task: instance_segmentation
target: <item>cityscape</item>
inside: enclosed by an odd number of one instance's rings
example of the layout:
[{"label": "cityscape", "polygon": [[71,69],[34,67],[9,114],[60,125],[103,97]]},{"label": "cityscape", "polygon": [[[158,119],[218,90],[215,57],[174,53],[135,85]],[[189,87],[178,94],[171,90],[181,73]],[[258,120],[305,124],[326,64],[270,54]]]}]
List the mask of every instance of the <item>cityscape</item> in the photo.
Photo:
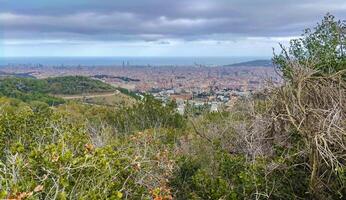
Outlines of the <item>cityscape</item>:
[{"label": "cityscape", "polygon": [[114,86],[127,89],[138,94],[149,94],[160,100],[164,103],[173,100],[177,102],[179,114],[184,114],[185,106],[188,104],[198,107],[207,106],[211,112],[218,111],[221,107],[226,108],[232,107],[233,103],[240,97],[247,96],[264,88],[268,82],[275,84],[279,84],[281,79],[273,66],[263,66],[262,62],[258,61],[253,61],[226,66],[215,66],[211,67],[207,66],[130,66],[126,65],[118,66],[96,66],[92,67],[82,66],[54,66],[32,65],[8,65],[2,67],[2,72],[9,74],[20,74],[41,79],[51,77],[68,76],[72,75],[87,76],[97,79]]}]

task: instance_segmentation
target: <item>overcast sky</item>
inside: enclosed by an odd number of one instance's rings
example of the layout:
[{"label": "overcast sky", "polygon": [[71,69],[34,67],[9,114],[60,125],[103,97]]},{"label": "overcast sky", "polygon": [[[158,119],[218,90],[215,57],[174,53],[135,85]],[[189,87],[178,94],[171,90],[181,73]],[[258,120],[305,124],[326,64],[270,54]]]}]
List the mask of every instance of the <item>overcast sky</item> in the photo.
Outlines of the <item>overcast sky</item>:
[{"label": "overcast sky", "polygon": [[277,42],[286,43],[289,39],[299,36],[304,28],[313,27],[328,11],[340,19],[346,19],[346,0],[0,0],[0,56],[267,56],[271,56],[273,47],[277,47]]}]

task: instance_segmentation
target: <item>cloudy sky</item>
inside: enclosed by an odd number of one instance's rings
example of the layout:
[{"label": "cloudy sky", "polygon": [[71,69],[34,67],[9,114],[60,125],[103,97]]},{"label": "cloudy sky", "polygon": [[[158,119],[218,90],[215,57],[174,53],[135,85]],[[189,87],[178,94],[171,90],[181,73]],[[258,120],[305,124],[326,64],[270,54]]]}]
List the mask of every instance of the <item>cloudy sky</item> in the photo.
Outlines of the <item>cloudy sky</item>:
[{"label": "cloudy sky", "polygon": [[285,43],[290,39],[299,36],[304,28],[313,27],[328,11],[340,19],[346,19],[346,0],[341,0],[0,0],[0,56],[271,56],[273,47],[277,47],[278,42]]}]

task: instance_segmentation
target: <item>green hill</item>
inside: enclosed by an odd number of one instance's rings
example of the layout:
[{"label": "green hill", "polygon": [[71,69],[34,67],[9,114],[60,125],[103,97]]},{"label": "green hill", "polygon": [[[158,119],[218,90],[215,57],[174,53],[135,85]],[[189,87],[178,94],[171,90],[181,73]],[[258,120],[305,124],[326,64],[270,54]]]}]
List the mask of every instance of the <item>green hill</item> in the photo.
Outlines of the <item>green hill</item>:
[{"label": "green hill", "polygon": [[62,77],[59,77],[49,78],[43,81],[46,81],[49,88],[49,92],[53,94],[82,94],[86,93],[107,92],[114,91],[115,89],[114,87],[99,80],[96,80],[88,77],[82,76],[66,76]]},{"label": "green hill", "polygon": [[25,102],[39,101],[44,102],[50,105],[54,105],[64,103],[63,99],[55,97],[49,95],[50,90],[49,86],[45,80],[40,80],[32,78],[22,78],[8,77],[0,80],[0,95],[3,96],[17,99],[21,100]]},{"label": "green hill", "polygon": [[19,99],[25,102],[40,101],[44,102],[50,105],[55,105],[64,103],[66,101],[61,98],[52,95],[76,95],[81,94],[94,93],[111,92],[117,90],[114,87],[101,81],[93,79],[88,77],[78,76],[67,76],[65,77],[58,77],[43,79],[27,78],[7,77],[0,79],[0,95],[12,98]]}]

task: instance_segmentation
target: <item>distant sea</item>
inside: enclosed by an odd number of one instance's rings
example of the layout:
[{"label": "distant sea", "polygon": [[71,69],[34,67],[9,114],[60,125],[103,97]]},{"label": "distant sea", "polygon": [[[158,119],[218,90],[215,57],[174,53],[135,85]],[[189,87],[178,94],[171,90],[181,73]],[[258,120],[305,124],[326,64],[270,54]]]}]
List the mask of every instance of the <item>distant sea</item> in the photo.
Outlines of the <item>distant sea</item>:
[{"label": "distant sea", "polygon": [[35,66],[39,65],[48,66],[91,66],[120,66],[124,65],[137,66],[149,66],[147,65],[156,66],[187,66],[198,65],[213,66],[228,65],[237,63],[261,59],[269,59],[266,57],[0,57],[0,66],[13,65],[22,65]]}]

